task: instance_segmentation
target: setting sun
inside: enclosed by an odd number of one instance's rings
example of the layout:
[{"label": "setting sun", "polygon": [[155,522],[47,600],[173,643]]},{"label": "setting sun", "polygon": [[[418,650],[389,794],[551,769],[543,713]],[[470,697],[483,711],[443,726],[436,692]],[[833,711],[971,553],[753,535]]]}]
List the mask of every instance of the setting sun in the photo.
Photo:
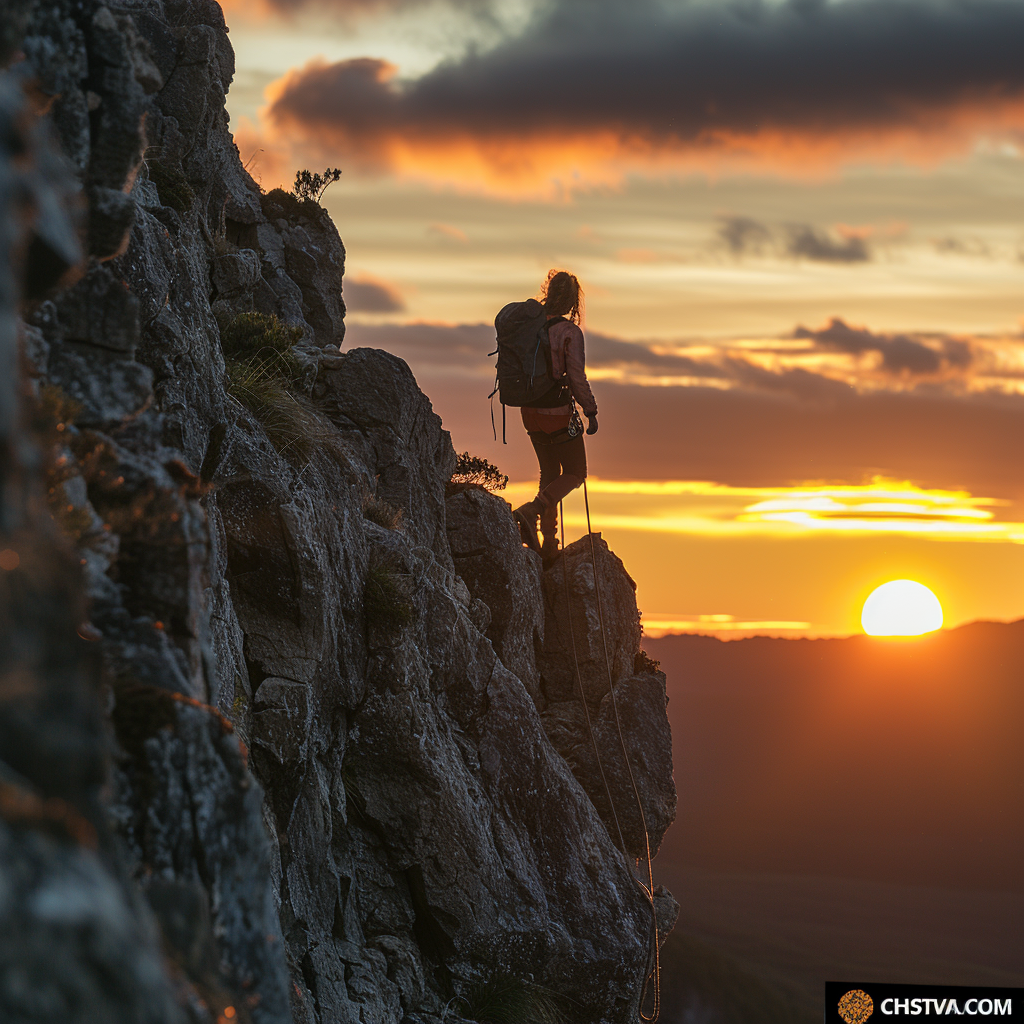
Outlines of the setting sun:
[{"label": "setting sun", "polygon": [[902,579],[888,582],[875,589],[865,601],[860,622],[866,634],[876,636],[917,636],[939,629],[943,623],[943,612],[937,597],[929,588],[915,581]]}]

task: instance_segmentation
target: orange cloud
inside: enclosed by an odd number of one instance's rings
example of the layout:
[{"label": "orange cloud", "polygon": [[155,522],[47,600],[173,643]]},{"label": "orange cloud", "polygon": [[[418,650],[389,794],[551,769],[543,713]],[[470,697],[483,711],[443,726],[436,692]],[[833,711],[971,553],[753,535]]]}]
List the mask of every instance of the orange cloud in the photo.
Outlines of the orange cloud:
[{"label": "orange cloud", "polygon": [[[306,121],[287,112],[272,101],[259,136],[264,152],[277,154],[266,162],[275,168],[281,160],[293,167],[336,161],[360,174],[383,174],[513,198],[565,199],[580,188],[620,187],[632,173],[664,178],[700,173],[715,177],[728,173],[775,173],[811,179],[824,177],[851,163],[908,163],[927,168],[968,150],[980,132],[994,129],[1024,131],[1024,101],[1007,102],[994,108],[988,101],[965,103],[937,120],[879,130],[840,129],[823,132],[764,127],[754,131],[710,130],[692,138],[649,139],[611,128],[573,133],[474,136],[454,131],[432,135],[410,128],[399,131],[353,132],[344,126]],[[274,83],[274,93],[284,95],[296,72]],[[847,228],[844,238],[862,240],[868,233]]]},{"label": "orange cloud", "polygon": [[429,225],[427,229],[427,233],[433,236],[442,238],[464,244],[468,243],[468,237],[465,232],[454,226],[440,222],[436,222]]},{"label": "orange cloud", "polygon": [[991,0],[956,6],[920,0],[846,0],[841,4],[753,1],[740,7],[696,3],[675,11],[654,0],[636,0],[626,17],[620,4],[593,4],[584,47],[575,33],[558,31],[571,16],[569,0],[542,5],[519,35],[443,63],[416,79],[403,79],[394,65],[366,57],[329,64],[321,60],[291,71],[268,89],[263,131],[292,148],[297,162],[340,161],[356,172],[396,175],[508,195],[564,196],[576,189],[620,184],[630,174],[669,176],[697,171],[713,175],[736,170],[820,177],[851,161],[904,161],[927,165],[973,145],[980,135],[1024,131],[1024,69],[1012,41],[1024,35],[1024,6]]},{"label": "orange cloud", "polygon": [[622,248],[617,251],[616,258],[621,262],[642,264],[659,262],[663,257],[651,248]]},{"label": "orange cloud", "polygon": [[[799,128],[765,126],[750,130],[709,128],[691,137],[651,138],[612,126],[578,130],[467,133],[454,125],[395,128],[387,124],[354,126],[297,114],[287,104],[303,81],[304,71],[292,71],[269,87],[259,138],[268,152],[294,166],[335,161],[362,174],[383,174],[516,198],[564,199],[579,189],[621,186],[632,173],[665,179],[699,172],[715,178],[726,173],[773,173],[818,180],[851,163],[907,163],[926,168],[968,150],[982,131],[1024,131],[1024,101],[987,97],[966,101],[941,112],[922,112],[909,124],[875,127]],[[869,238],[871,228],[841,225],[836,228],[845,239]],[[376,81],[386,85],[395,70],[382,63]],[[327,67],[315,62],[305,70]]]}]

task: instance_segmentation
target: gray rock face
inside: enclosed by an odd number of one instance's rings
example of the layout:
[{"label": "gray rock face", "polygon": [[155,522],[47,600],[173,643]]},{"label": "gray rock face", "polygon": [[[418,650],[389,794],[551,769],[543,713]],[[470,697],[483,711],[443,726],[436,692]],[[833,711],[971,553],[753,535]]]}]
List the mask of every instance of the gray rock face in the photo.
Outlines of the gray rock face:
[{"label": "gray rock face", "polygon": [[69,183],[49,179],[45,170],[62,162],[9,74],[0,77],[0,636],[0,1019],[17,1024],[40,1021],[185,1023],[189,1018],[182,1004],[196,994],[187,982],[177,987],[166,971],[155,920],[121,863],[99,795],[105,776],[105,728],[97,695],[100,684],[97,660],[86,637],[96,633],[82,625],[85,615],[79,554],[59,535],[46,505],[45,470],[62,509],[66,496],[85,501],[71,477],[59,482],[55,423],[38,408],[30,419],[16,406],[19,390],[39,391],[39,379],[18,380],[18,341],[22,334],[27,366],[46,355],[46,343],[17,319],[19,297],[52,287],[77,257],[73,208],[68,205]]},{"label": "gray rock face", "polygon": [[[634,858],[654,856],[676,813],[676,796],[672,773],[671,736],[666,714],[665,675],[659,672],[635,674],[640,648],[640,628],[633,580],[597,533],[592,547],[587,537],[568,545],[559,560],[543,574],[547,632],[540,662],[542,686],[547,702],[543,717],[548,736],[572,768],[617,842],[620,836],[629,855]],[[647,833],[645,840],[641,810]]]},{"label": "gray rock face", "polygon": [[5,968],[0,989],[0,1017],[7,1022],[50,1021],[137,1021],[149,1024],[185,1024],[188,1018],[168,983],[154,928],[95,853],[32,829],[15,829],[0,819],[0,882],[4,896],[0,909],[0,963]]},{"label": "gray rock face", "polygon": [[579,702],[552,703],[544,716],[544,724],[553,743],[567,761],[616,840],[620,829],[626,850],[633,858],[644,858],[647,854],[640,812],[642,808],[651,857],[656,854],[666,830],[676,817],[676,795],[672,780],[671,735],[664,722],[666,702],[664,673],[629,676],[616,682],[614,689],[615,706],[607,693],[596,709],[590,708],[593,740]]},{"label": "gray rock face", "polygon": [[267,282],[260,290],[260,307],[272,313],[284,298],[295,304],[291,315],[311,330],[314,343],[322,348],[340,348],[344,337],[345,305],[341,297],[345,252],[333,222],[319,205],[309,201],[301,202],[289,193],[276,189],[261,198],[261,209],[265,222],[258,228],[257,237],[264,250],[264,276]]},{"label": "gray rock face", "polygon": [[[550,703],[578,699],[577,662],[588,702],[598,703],[609,690],[609,673],[614,682],[632,673],[641,635],[640,618],[635,599],[635,585],[622,564],[599,535],[594,533],[594,553],[586,537],[568,545],[560,558],[544,576],[545,638],[540,664],[545,697]],[[596,588],[594,569],[595,558],[597,567]]]},{"label": "gray rock face", "polygon": [[484,631],[502,662],[519,677],[537,704],[542,705],[536,654],[544,638],[544,621],[540,558],[523,546],[507,502],[479,487],[468,486],[461,488],[455,487],[446,504],[447,529],[456,571],[466,582],[473,597],[484,603],[489,612],[489,623]]},{"label": "gray rock face", "polygon": [[[342,352],[344,248],[326,213],[281,191],[263,195],[241,166],[222,109],[234,62],[219,6],[211,0],[49,0],[26,15],[23,71],[55,97],[51,114],[23,140],[38,175],[43,201],[17,208],[27,189],[8,153],[0,153],[0,359],[0,606],[0,1016],[17,1022],[158,1021],[213,1024],[228,1005],[242,1024],[431,1024],[474,1017],[474,988],[500,983],[557,1000],[569,1021],[633,1022],[649,954],[651,909],[619,849],[587,750],[567,629],[573,623],[588,702],[616,807],[627,778],[615,744],[589,551],[572,546],[547,574],[521,545],[506,502],[481,490],[448,488],[456,458],[448,435],[402,359],[371,349]],[[662,676],[633,674],[640,627],[630,578],[601,540],[597,567],[620,719],[655,847],[675,808]],[[268,329],[295,328],[287,380],[265,373],[261,402],[240,388],[221,341],[245,313]],[[27,123],[14,80],[0,80],[1,146]],[[79,259],[68,198],[79,185],[87,202],[84,261]],[[15,354],[20,336],[30,396],[19,413]],[[654,900],[663,934],[675,919],[671,896]],[[630,856],[641,826],[622,812]]]}]

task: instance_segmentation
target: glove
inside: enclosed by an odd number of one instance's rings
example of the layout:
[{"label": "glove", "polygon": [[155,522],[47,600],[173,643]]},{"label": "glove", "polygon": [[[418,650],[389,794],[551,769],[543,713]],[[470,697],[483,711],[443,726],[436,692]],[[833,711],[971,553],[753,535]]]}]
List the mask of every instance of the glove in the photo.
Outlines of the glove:
[{"label": "glove", "polygon": [[586,430],[586,435],[593,435],[597,433],[598,429],[598,424],[597,415],[595,414],[591,416],[588,415],[588,426]]}]

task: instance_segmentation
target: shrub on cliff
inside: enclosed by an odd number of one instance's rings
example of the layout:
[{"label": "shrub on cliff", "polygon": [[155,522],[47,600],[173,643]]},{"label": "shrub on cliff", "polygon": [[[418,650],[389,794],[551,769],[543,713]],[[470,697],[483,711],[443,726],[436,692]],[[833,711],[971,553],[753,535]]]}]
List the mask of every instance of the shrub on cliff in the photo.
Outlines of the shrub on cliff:
[{"label": "shrub on cliff", "polygon": [[166,164],[156,159],[147,159],[146,166],[149,180],[155,185],[162,205],[175,209],[179,214],[185,214],[192,206],[196,198],[195,192],[184,173],[178,168],[170,164]]},{"label": "shrub on cliff", "polygon": [[635,656],[634,663],[634,674],[638,675],[645,674],[652,674],[660,671],[660,661],[652,658],[642,647]]},{"label": "shrub on cliff", "polygon": [[323,174],[313,173],[306,169],[297,172],[292,192],[295,197],[301,201],[319,204],[323,194],[329,185],[339,180],[342,173],[341,169],[328,167]]},{"label": "shrub on cliff", "polygon": [[463,489],[467,486],[477,486],[492,491],[504,489],[508,482],[508,476],[501,473],[498,468],[484,458],[465,452],[457,454],[456,468],[449,481],[449,491]]}]

